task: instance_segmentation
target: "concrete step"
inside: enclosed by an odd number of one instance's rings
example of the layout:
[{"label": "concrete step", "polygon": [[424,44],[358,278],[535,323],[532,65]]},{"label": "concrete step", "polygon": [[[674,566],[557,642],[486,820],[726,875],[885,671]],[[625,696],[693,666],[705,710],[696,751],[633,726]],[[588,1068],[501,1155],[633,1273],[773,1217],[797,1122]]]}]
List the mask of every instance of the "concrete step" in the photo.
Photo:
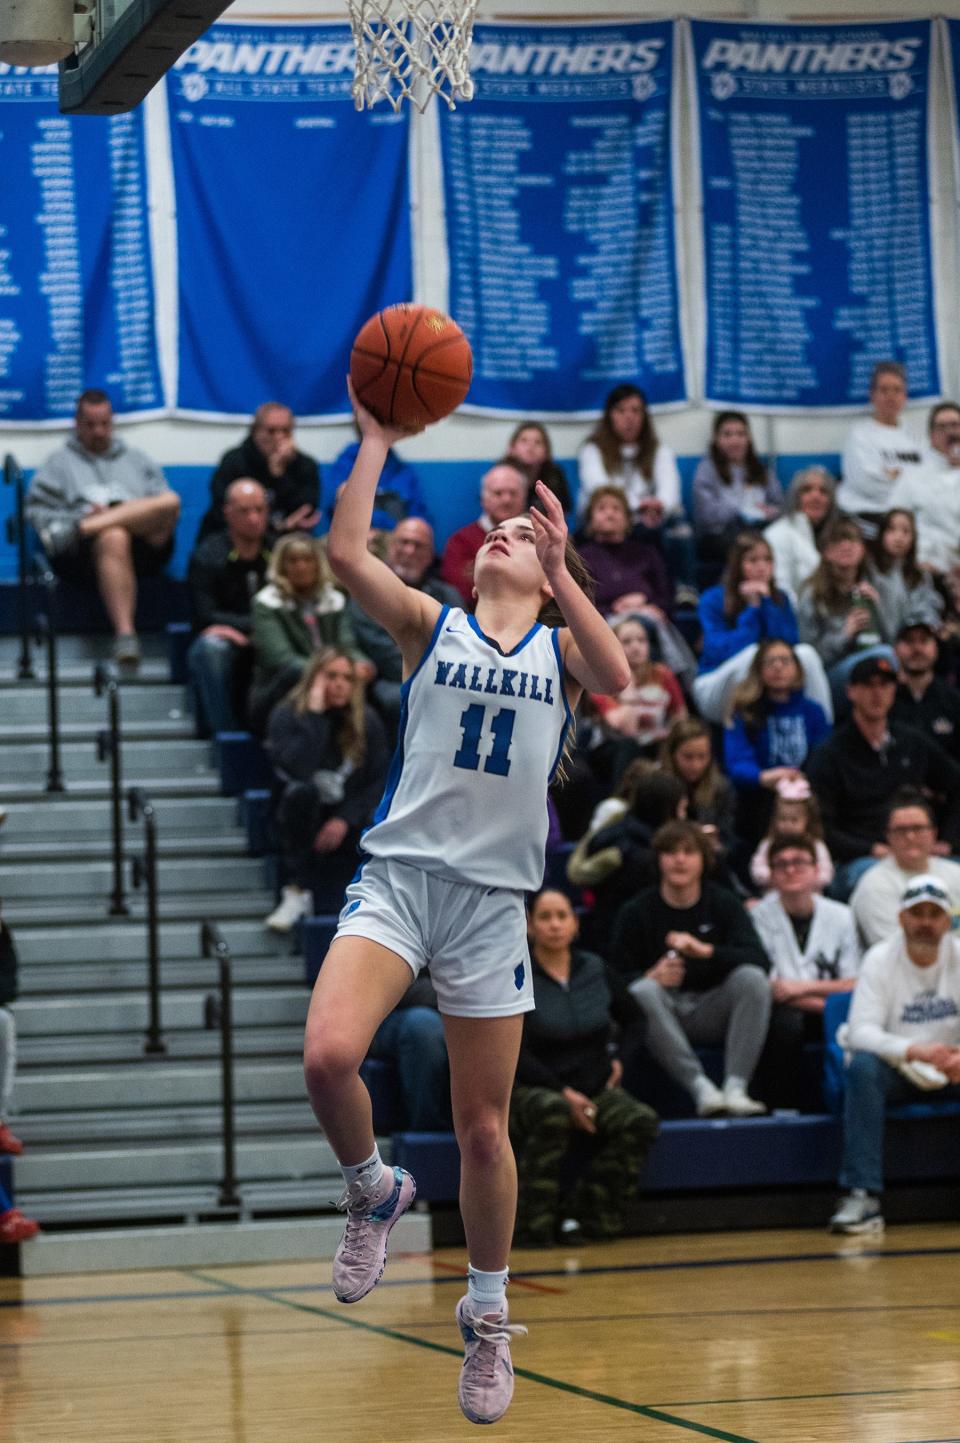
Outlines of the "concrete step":
[{"label": "concrete step", "polygon": [[[96,660],[110,658],[112,640],[107,633],[83,633],[69,632],[64,629],[57,635],[57,650],[59,659],[74,664],[86,663],[90,669]],[[167,659],[169,643],[165,632],[144,632],[139,635],[143,661]],[[15,670],[20,654],[20,636],[7,635],[0,637],[0,673],[9,676]],[[34,646],[31,651],[34,668],[45,659],[45,647]]]},{"label": "concrete step", "polygon": [[[41,802],[10,804],[8,818],[0,835],[0,843],[6,855],[12,846],[48,840],[61,847],[67,837],[72,848],[84,841],[103,839],[108,792],[104,791],[103,797],[81,796],[74,798],[73,794],[46,794]],[[204,837],[230,830],[237,826],[237,802],[235,798],[203,796],[169,798],[161,796],[151,799],[155,808],[158,836],[161,846],[174,837]]]},{"label": "concrete step", "polygon": [[[18,1008],[28,1000],[49,995],[60,997],[123,991],[145,994],[148,983],[148,968],[141,949],[141,956],[114,962],[75,963],[61,967],[54,958],[47,964],[20,964]],[[304,986],[304,963],[302,957],[291,955],[233,959],[232,974],[235,986]],[[202,988],[208,991],[218,986],[218,971],[215,961],[198,958],[194,960],[170,961],[161,955],[161,985],[164,990],[172,988]]]},{"label": "concrete step", "polygon": [[[218,1139],[184,1141],[154,1145],[136,1143],[101,1146],[35,1146],[16,1159],[14,1166],[15,1189],[20,1206],[20,1194],[67,1189],[168,1186],[172,1184],[216,1184],[221,1177],[223,1161],[222,1146]],[[238,1138],[235,1157],[238,1179],[249,1181],[299,1180],[307,1176],[332,1176],[338,1166],[328,1144],[315,1129],[300,1134]]]},{"label": "concrete step", "polygon": [[[120,674],[122,690],[131,690],[136,687],[171,683],[170,666],[165,654],[144,657],[136,674]],[[88,660],[65,654],[62,648],[58,645],[57,664],[58,685],[65,690],[71,686],[92,688],[92,678],[95,661],[92,657]],[[32,685],[37,682],[45,683],[47,675],[46,654],[42,651],[35,651],[33,655],[33,678],[20,679],[13,674],[15,666],[0,664],[0,673],[10,686]],[[109,645],[102,649],[98,659],[109,660]]]},{"label": "concrete step", "polygon": [[[162,745],[146,740],[126,740],[122,747],[122,773],[124,785],[160,776],[175,777],[183,781],[212,773],[211,747],[208,741],[183,738],[171,738]],[[0,750],[0,785],[23,787],[27,783],[45,780],[49,764],[49,753],[46,743],[9,741]],[[66,741],[61,749],[61,767],[68,786],[76,780],[108,781],[108,763],[99,761],[93,743]]]},{"label": "concrete step", "polygon": [[[222,1135],[222,1113],[218,1099],[205,1105],[183,1105],[161,1108],[153,1105],[140,1108],[130,1107],[36,1114],[17,1119],[19,1135],[28,1147],[85,1143],[98,1146],[136,1142],[153,1144],[170,1139],[220,1139]],[[235,1109],[236,1136],[279,1136],[290,1133],[306,1134],[316,1125],[306,1095],[296,1099],[268,1102],[238,1103]]]},{"label": "concrete step", "polygon": [[[159,859],[206,859],[248,857],[248,843],[246,835],[241,829],[232,827],[211,835],[167,836],[158,830],[157,840]],[[6,824],[0,842],[0,862],[12,866],[42,863],[61,865],[66,837],[59,842],[53,837],[16,844],[16,832]],[[101,808],[99,834],[95,837],[69,838],[69,857],[75,861],[112,861],[109,812]],[[138,824],[125,823],[124,848],[128,859],[143,855],[144,845],[142,830]]]},{"label": "concrete step", "polygon": [[[148,1025],[147,996],[130,993],[105,993],[95,997],[70,997],[53,1000],[21,999],[14,1004],[18,1037],[21,1044],[30,1038],[50,1038],[60,1035],[142,1033]],[[232,1003],[233,1022],[236,1028],[304,1025],[310,996],[305,986],[288,987],[234,988]],[[192,991],[164,989],[161,999],[162,1026],[177,1032],[204,1028],[204,1004],[206,992],[200,987]]]},{"label": "concrete step", "polygon": [[[8,861],[5,851],[0,860],[0,897],[11,904],[46,899],[106,897],[113,893],[113,868],[108,862],[26,861],[18,864]],[[192,857],[167,859],[160,857],[157,871],[160,898],[207,891],[211,881],[211,864],[207,859]],[[266,879],[264,862],[261,858],[231,857],[228,868],[230,889],[245,891],[263,889]],[[129,883],[130,873],[128,864],[125,881]]]},{"label": "concrete step", "polygon": [[[136,1033],[120,1034],[64,1035],[22,1038],[18,1044],[18,1084],[31,1068],[51,1069],[59,1068],[67,1086],[71,1071],[111,1062],[134,1063],[144,1058],[143,1037]],[[233,1037],[235,1055],[239,1057],[288,1060],[302,1055],[303,1025],[238,1028]],[[220,1057],[220,1032],[191,1030],[163,1031],[168,1058],[174,1061]]]},{"label": "concrete step", "polygon": [[[272,891],[263,890],[244,894],[228,892],[185,894],[164,894],[160,900],[160,915],[166,921],[198,921],[208,918],[219,923],[223,920],[249,917],[263,919],[275,905],[275,897]],[[4,918],[18,933],[22,926],[45,923],[71,923],[79,927],[98,924],[108,920],[108,896],[105,891],[102,896],[83,899],[77,897],[55,900],[34,898],[4,903]],[[126,903],[129,917],[145,922],[146,908],[143,892],[126,889]]]},{"label": "concrete step", "polygon": [[[54,1276],[59,1274],[284,1262],[324,1263],[332,1258],[344,1229],[340,1215],[309,1218],[211,1221],[170,1226],[107,1228],[43,1233],[21,1249],[21,1272],[24,1277]],[[406,1253],[428,1253],[432,1245],[429,1214],[410,1212],[399,1221],[391,1236],[392,1247]],[[184,1208],[185,1198],[173,1194],[164,1204],[179,1214],[215,1212],[216,1196],[208,1192],[192,1199],[194,1205]],[[329,1282],[328,1268],[318,1268],[305,1274],[303,1279],[324,1288]],[[266,1211],[279,1211],[284,1203],[280,1193]]]},{"label": "concrete step", "polygon": [[[68,1089],[61,1071],[23,1067],[16,1080],[17,1129],[28,1143],[34,1140],[34,1129],[41,1120],[58,1120],[61,1128],[83,1109],[170,1109],[217,1104],[221,1097],[222,1078],[219,1060],[197,1061],[143,1059],[134,1065],[108,1063],[79,1065],[70,1073]],[[269,1062],[238,1057],[234,1070],[235,1096],[238,1106],[304,1100],[303,1071],[299,1053]]]},{"label": "concrete step", "polygon": [[[167,681],[137,686],[122,685],[120,702],[123,727],[137,722],[186,719],[189,715],[184,687]],[[48,694],[46,686],[34,683],[22,683],[17,686],[0,686],[0,715],[4,728],[33,723],[42,725],[45,731],[47,722]],[[105,696],[97,697],[91,686],[72,685],[59,688],[59,718],[62,725],[84,725],[98,728],[106,725],[108,708]]]},{"label": "concrete step", "polygon": [[[15,943],[22,966],[58,966],[71,963],[126,962],[130,959],[142,959],[145,954],[145,931],[142,920],[106,919],[101,908],[92,924],[83,926],[70,923],[60,926],[41,924],[18,926]],[[208,913],[218,924],[235,961],[273,955],[280,957],[290,956],[292,938],[283,938],[263,927],[260,916],[250,920],[238,919],[237,915],[226,916],[221,895],[220,904]],[[173,921],[162,918],[159,932],[160,955],[164,962],[190,959],[200,965],[199,924],[193,921]]]},{"label": "concrete step", "polygon": [[[111,795],[107,767],[103,763],[100,776],[66,777],[64,791],[52,794],[46,790],[47,767],[39,777],[0,780],[0,803],[8,807],[22,805],[43,807],[67,797],[74,801],[84,803],[108,801]],[[184,774],[128,776],[125,772],[122,779],[124,791],[133,783],[143,788],[155,804],[165,798],[188,800],[200,797],[222,796],[219,774],[211,771]],[[235,799],[224,798],[236,806]]]},{"label": "concrete step", "polygon": [[[197,740],[193,720],[184,714],[176,717],[148,717],[130,720],[124,716],[122,734],[125,745],[135,741]],[[46,719],[39,721],[22,721],[12,725],[0,724],[0,744],[36,743],[46,748],[49,732]],[[100,717],[91,721],[60,720],[59,735],[61,745],[87,743],[95,745],[98,733],[106,728],[106,717]]]}]

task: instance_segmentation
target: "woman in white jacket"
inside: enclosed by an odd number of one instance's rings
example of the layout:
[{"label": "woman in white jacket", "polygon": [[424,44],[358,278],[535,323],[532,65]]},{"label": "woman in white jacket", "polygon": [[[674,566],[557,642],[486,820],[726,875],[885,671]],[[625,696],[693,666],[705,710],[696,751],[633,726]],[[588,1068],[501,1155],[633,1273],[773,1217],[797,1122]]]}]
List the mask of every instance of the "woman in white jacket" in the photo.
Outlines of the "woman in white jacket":
[{"label": "woman in white jacket", "polygon": [[823,466],[814,465],[797,472],[789,486],[785,500],[784,514],[763,531],[773,554],[775,582],[796,601],[803,583],[814,573],[820,561],[818,539],[822,531],[837,513],[835,480]]}]

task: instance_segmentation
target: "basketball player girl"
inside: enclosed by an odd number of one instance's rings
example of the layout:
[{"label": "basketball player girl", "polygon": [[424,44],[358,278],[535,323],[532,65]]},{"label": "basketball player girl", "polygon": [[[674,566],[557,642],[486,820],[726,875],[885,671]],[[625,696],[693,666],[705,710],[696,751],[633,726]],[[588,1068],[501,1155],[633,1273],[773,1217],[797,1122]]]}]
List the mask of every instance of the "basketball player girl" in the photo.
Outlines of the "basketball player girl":
[{"label": "basketball player girl", "polygon": [[[333,1290],[343,1303],[357,1302],[374,1288],[384,1271],[389,1231],[415,1198],[415,1182],[406,1171],[384,1167],[375,1144],[369,1096],[358,1072],[376,1029],[427,963],[443,1017],[450,1069],[453,1117],[461,1158],[460,1203],[469,1255],[468,1290],[455,1313],[466,1346],[458,1393],[461,1409],[472,1423],[493,1423],[505,1413],[513,1393],[510,1332],[505,1293],[517,1195],[516,1167],[508,1136],[508,1107],[522,1032],[522,1014],[534,1006],[524,915],[524,894],[541,885],[547,829],[546,793],[581,691],[618,694],[629,682],[629,668],[619,642],[581,588],[560,505],[547,487],[536,487],[541,510],[515,517],[491,529],[475,561],[476,614],[445,605],[403,582],[366,548],[374,497],[387,452],[405,433],[375,421],[353,398],[362,443],[337,507],[328,541],[330,565],[360,606],[389,632],[402,652],[404,672],[399,738],[382,801],[362,842],[363,864],[347,892],[337,931],[316,982],[307,1023],[304,1066],[311,1103],[344,1172],[346,1227],[333,1264]],[[548,606],[566,622],[556,630],[537,619]]]}]

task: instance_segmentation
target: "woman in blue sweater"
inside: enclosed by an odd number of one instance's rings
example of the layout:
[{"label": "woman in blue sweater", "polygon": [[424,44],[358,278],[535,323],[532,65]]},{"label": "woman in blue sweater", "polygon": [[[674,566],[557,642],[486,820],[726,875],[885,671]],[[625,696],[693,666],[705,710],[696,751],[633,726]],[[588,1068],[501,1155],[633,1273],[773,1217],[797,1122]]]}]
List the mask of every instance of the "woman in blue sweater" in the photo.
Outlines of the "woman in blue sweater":
[{"label": "woman in blue sweater", "polygon": [[[798,639],[797,619],[789,598],[775,585],[773,554],[765,538],[749,532],[740,535],[731,548],[722,582],[701,595],[699,613],[703,634],[700,671],[693,684],[694,701],[703,718],[718,724],[725,719],[733,690],[745,678],[760,642],[774,638],[795,646]],[[802,645],[796,649],[805,674],[804,692],[819,703],[827,717],[833,719],[830,690],[821,662],[812,647]]]},{"label": "woman in blue sweater", "polygon": [[746,677],[733,693],[730,717],[724,735],[724,768],[738,791],[738,829],[751,845],[765,830],[777,783],[797,778],[810,752],[830,734],[832,728],[821,705],[802,694],[805,674],[792,645],[776,637],[758,643]]}]

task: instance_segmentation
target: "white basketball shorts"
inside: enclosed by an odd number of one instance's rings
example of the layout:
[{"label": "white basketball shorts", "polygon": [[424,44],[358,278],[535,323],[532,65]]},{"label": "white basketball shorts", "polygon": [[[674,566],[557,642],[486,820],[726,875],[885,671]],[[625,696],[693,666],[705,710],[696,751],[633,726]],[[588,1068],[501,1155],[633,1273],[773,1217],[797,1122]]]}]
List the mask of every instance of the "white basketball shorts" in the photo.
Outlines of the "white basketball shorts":
[{"label": "white basketball shorts", "polygon": [[347,890],[336,937],[359,936],[379,943],[405,959],[415,976],[428,963],[441,1014],[468,1017],[510,1016],[533,1009],[534,1003],[523,892],[445,879],[406,863],[369,856]]}]

